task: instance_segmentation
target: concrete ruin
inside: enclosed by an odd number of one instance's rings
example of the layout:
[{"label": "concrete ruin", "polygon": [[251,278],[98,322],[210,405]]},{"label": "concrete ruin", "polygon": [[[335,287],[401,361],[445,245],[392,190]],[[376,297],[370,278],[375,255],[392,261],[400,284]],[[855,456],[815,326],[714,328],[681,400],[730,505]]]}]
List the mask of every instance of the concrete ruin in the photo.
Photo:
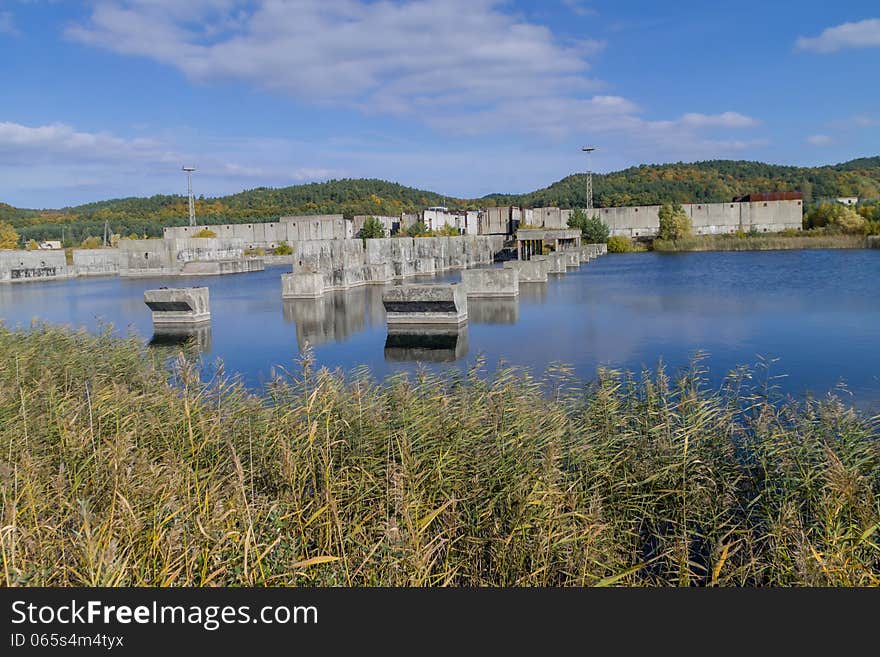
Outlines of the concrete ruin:
[{"label": "concrete ruin", "polygon": [[434,326],[438,325],[457,326],[467,322],[467,297],[461,284],[453,283],[451,284],[410,284],[390,287],[384,290],[382,300],[386,313],[386,319],[389,329],[393,326]]},{"label": "concrete ruin", "polygon": [[315,299],[323,296],[324,292],[323,278],[321,274],[310,272],[297,272],[299,273],[282,274],[282,299]]},{"label": "concrete ruin", "polygon": [[161,288],[144,291],[144,302],[152,312],[152,319],[154,327],[182,326],[190,326],[210,321],[209,291],[207,287],[190,287],[186,288]]},{"label": "concrete ruin", "polygon": [[[801,230],[803,212],[802,199],[739,202],[680,204],[691,219],[696,235],[734,233],[740,230],[748,233],[753,229],[759,232],[780,232],[786,229]],[[611,235],[621,235],[632,238],[653,238],[659,233],[659,205],[601,208],[593,210],[609,228]]]},{"label": "concrete ruin", "polygon": [[262,260],[258,258],[248,258],[244,256],[244,242],[237,238],[187,238],[185,239],[165,239],[121,240],[119,244],[119,275],[125,277],[134,277],[180,275],[215,275],[258,271],[264,268]]},{"label": "concrete ruin", "polygon": [[73,268],[75,275],[83,277],[117,275],[119,274],[120,250],[111,248],[100,248],[96,249],[76,249],[72,250]]},{"label": "concrete ruin", "polygon": [[503,267],[507,269],[515,269],[518,273],[518,281],[521,283],[546,282],[548,279],[548,261],[542,260],[520,261],[513,260],[504,262]]},{"label": "concrete ruin", "polygon": [[462,284],[467,297],[482,297],[486,298],[501,297],[516,297],[519,293],[519,270],[514,268],[476,269],[462,271],[461,276]]},{"label": "concrete ruin", "polygon": [[308,241],[297,244],[293,267],[293,273],[306,272],[322,275],[324,290],[342,290],[362,285],[379,285],[421,274],[429,274],[491,264],[495,256],[503,247],[503,236],[454,236],[450,237],[416,238],[404,237],[360,240],[330,240]]},{"label": "concrete ruin", "polygon": [[72,268],[68,266],[65,251],[37,250],[33,251],[19,250],[0,250],[0,282],[28,282],[40,280],[57,280],[69,278],[74,275]]},{"label": "concrete ruin", "polygon": [[516,235],[518,260],[528,260],[535,255],[543,255],[551,251],[557,252],[576,249],[581,246],[581,231],[577,229],[518,229]]},{"label": "concrete ruin", "polygon": [[289,244],[300,241],[330,239],[349,239],[354,237],[351,222],[345,220],[341,214],[335,215],[316,215],[282,216],[278,221],[226,224],[203,224],[195,226],[186,226],[164,227],[162,236],[167,239],[183,239],[190,238],[204,230],[212,231],[217,239],[240,239],[245,249],[274,249],[283,242]]}]

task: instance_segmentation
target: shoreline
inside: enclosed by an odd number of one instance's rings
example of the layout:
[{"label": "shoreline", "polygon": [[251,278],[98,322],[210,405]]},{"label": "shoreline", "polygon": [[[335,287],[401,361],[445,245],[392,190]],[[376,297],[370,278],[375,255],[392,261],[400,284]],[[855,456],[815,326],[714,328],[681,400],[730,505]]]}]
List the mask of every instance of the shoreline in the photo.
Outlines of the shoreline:
[{"label": "shoreline", "polygon": [[785,236],[775,235],[764,235],[740,237],[725,235],[701,235],[679,240],[653,240],[653,250],[660,253],[671,253],[725,251],[762,251],[840,249],[860,249],[877,248],[871,246],[872,242],[863,235],[808,236],[804,235]]}]

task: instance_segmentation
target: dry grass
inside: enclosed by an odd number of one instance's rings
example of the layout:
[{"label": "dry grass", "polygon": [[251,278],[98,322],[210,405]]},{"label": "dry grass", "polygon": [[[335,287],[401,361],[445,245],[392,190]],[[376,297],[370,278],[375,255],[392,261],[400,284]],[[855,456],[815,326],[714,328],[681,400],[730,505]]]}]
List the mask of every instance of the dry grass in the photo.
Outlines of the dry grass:
[{"label": "dry grass", "polygon": [[857,249],[866,248],[867,244],[865,236],[861,235],[796,234],[792,235],[778,233],[774,234],[765,234],[740,236],[734,235],[708,235],[694,236],[675,241],[655,239],[653,243],[653,250],[660,252],[725,251],[820,249]]},{"label": "dry grass", "polygon": [[256,397],[229,379],[201,383],[190,360],[181,359],[172,378],[160,364],[167,354],[146,351],[140,342],[37,326],[22,334],[0,327],[0,549],[3,585],[193,585],[497,586],[608,585],[880,585],[880,444],[876,420],[863,418],[833,398],[796,405],[775,399],[770,388],[743,371],[732,374],[721,391],[705,390],[698,368],[673,381],[661,372],[634,377],[604,371],[593,384],[582,385],[560,366],[539,380],[519,372],[400,376],[378,383],[363,371],[342,375],[312,369],[308,361]]}]

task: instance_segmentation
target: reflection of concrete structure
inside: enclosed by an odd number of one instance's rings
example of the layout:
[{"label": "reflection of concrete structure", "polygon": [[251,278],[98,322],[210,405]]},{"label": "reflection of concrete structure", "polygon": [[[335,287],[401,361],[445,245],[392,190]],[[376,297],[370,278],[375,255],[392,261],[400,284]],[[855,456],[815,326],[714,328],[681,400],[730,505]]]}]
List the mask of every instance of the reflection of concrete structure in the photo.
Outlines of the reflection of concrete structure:
[{"label": "reflection of concrete structure", "polygon": [[386,312],[386,320],[389,326],[396,325],[412,326],[429,325],[449,325],[456,326],[467,322],[467,300],[464,288],[459,283],[447,284],[421,285],[420,284],[393,286],[385,289],[382,299]]},{"label": "reflection of concrete structure", "polygon": [[[548,262],[544,260],[519,261],[511,260],[503,263],[504,269],[513,269],[518,271],[518,279],[519,283],[523,283],[546,282],[548,278]],[[576,252],[571,252],[576,256]]]},{"label": "reflection of concrete structure", "polygon": [[556,252],[579,248],[581,241],[581,231],[577,229],[520,229],[516,232],[518,260],[528,260],[534,255],[543,255],[546,247]]},{"label": "reflection of concrete structure", "polygon": [[192,325],[210,321],[209,290],[205,287],[191,287],[187,288],[162,288],[144,291],[144,302],[152,312],[152,319],[154,326],[167,326]]},{"label": "reflection of concrete structure", "polygon": [[306,343],[314,346],[326,343],[343,341],[352,335],[365,329],[367,310],[367,289],[354,289],[350,290],[327,292],[323,297],[310,299],[284,299],[282,305],[284,321],[295,323],[298,348],[303,349]]},{"label": "reflection of concrete structure", "polygon": [[468,350],[467,327],[465,325],[460,327],[451,329],[423,328],[419,330],[410,330],[400,331],[389,328],[384,350],[385,359],[389,361],[442,362],[452,362],[465,356]]},{"label": "reflection of concrete structure", "polygon": [[522,300],[543,302],[546,298],[547,294],[547,283],[543,282],[523,282],[521,279],[519,288],[520,290],[520,294],[519,298]]},{"label": "reflection of concrete structure", "polygon": [[212,345],[211,323],[207,322],[188,326],[158,325],[154,328],[154,332],[149,344],[153,346],[173,346],[182,345],[190,342],[201,352],[210,352]]},{"label": "reflection of concrete structure", "polygon": [[462,284],[468,297],[514,297],[518,295],[518,269],[504,268],[496,269],[475,269],[462,271]]},{"label": "reflection of concrete structure", "polygon": [[72,274],[63,251],[43,251],[1,250],[0,255],[0,282],[25,282],[39,280],[53,280],[69,278]]},{"label": "reflection of concrete structure", "polygon": [[491,298],[484,297],[480,298],[468,298],[468,323],[485,324],[515,324],[518,320],[519,303],[517,298]]}]

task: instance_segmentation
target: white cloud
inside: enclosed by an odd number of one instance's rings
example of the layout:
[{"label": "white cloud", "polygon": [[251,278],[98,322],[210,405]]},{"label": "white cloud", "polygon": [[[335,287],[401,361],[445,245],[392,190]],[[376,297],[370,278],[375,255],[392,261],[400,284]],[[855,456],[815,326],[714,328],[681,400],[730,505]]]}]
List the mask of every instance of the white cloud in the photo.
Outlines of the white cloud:
[{"label": "white cloud", "polygon": [[588,6],[581,0],[563,0],[563,4],[574,14],[580,16],[594,16],[598,15],[598,11],[593,8]]},{"label": "white cloud", "polygon": [[736,112],[727,111],[716,115],[709,115],[697,113],[687,113],[680,119],[683,125],[699,128],[711,127],[732,128],[739,128],[754,127],[760,124],[758,120],[753,118]]},{"label": "white cloud", "polygon": [[796,41],[795,48],[820,53],[829,53],[848,48],[857,48],[880,47],[880,19],[874,18],[853,22],[849,22],[825,29],[818,37],[799,37]]},{"label": "white cloud", "polygon": [[821,147],[833,145],[835,141],[831,136],[823,134],[814,134],[816,135],[811,135],[806,138],[807,143],[811,145]]},{"label": "white cloud", "polygon": [[4,34],[14,36],[19,36],[20,32],[14,24],[12,12],[8,11],[2,11],[0,14],[0,34]]}]

